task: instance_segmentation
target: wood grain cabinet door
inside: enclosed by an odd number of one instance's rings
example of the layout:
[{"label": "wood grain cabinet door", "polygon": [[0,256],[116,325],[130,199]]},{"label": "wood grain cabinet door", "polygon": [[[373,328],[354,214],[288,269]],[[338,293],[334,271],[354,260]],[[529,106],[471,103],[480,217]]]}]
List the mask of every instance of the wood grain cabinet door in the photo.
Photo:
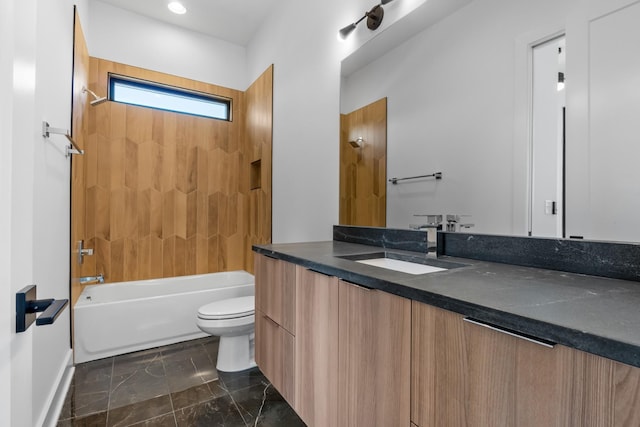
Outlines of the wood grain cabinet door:
[{"label": "wood grain cabinet door", "polygon": [[361,287],[341,280],[339,286],[339,387],[338,426],[351,427],[359,426],[380,427],[408,426],[410,411],[410,351],[411,301],[385,292]]},{"label": "wood grain cabinet door", "polygon": [[640,426],[640,369],[560,345],[548,346],[475,323],[465,322],[461,315],[413,301],[412,310],[412,370],[411,421],[418,426],[533,426]]},{"label": "wood grain cabinet door", "polygon": [[437,308],[429,305],[412,301],[412,345],[411,368],[411,421],[418,427],[439,426],[468,426],[466,414],[468,372],[463,317],[455,313]]},{"label": "wood grain cabinet door", "polygon": [[261,311],[272,320],[293,335],[295,335],[295,293],[296,267],[294,264],[262,255],[256,254],[255,259],[255,277],[256,309]]},{"label": "wood grain cabinet door", "polygon": [[308,270],[298,265],[296,273],[296,325],[295,348],[295,410],[304,422],[310,427],[337,426],[338,380],[338,279]]},{"label": "wood grain cabinet door", "polygon": [[279,260],[256,254],[255,259],[256,306],[255,343],[255,361],[263,373],[291,406],[295,408],[295,386],[294,382],[295,368],[295,336],[295,265]]}]

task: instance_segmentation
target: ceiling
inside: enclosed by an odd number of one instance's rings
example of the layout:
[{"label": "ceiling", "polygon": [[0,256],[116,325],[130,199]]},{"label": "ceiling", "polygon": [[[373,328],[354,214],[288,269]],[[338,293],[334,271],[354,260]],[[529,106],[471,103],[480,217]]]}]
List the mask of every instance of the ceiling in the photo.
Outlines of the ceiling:
[{"label": "ceiling", "polygon": [[243,46],[247,45],[264,20],[270,13],[273,7],[280,3],[279,0],[179,0],[188,9],[185,15],[176,15],[168,10],[167,5],[171,0],[99,0],[113,6],[168,23],[205,34]]}]

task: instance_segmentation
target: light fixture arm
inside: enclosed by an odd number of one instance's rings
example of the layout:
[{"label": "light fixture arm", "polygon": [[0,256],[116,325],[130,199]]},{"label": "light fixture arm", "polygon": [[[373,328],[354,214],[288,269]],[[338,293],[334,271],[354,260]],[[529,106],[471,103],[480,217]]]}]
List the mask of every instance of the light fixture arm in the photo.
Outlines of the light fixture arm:
[{"label": "light fixture arm", "polygon": [[338,40],[345,40],[356,28],[358,24],[366,18],[367,18],[367,27],[371,30],[375,30],[381,25],[384,15],[384,10],[381,6],[389,3],[394,0],[381,0],[381,3],[376,5],[359,19],[353,23],[348,25],[338,31]]}]

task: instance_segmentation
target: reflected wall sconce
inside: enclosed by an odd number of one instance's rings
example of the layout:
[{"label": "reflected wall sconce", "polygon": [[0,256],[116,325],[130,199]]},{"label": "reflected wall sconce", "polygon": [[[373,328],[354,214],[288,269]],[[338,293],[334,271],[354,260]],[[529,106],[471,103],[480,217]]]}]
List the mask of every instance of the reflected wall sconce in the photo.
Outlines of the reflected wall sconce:
[{"label": "reflected wall sconce", "polygon": [[353,140],[349,141],[349,144],[354,148],[361,148],[363,145],[364,141],[363,137],[359,137],[355,140]]},{"label": "reflected wall sconce", "polygon": [[361,18],[339,30],[338,35],[338,39],[341,41],[345,40],[356,28],[358,24],[366,18],[367,18],[367,27],[372,31],[377,29],[381,25],[384,15],[384,10],[382,6],[394,0],[381,0],[380,4],[376,5],[370,10],[364,14]]}]

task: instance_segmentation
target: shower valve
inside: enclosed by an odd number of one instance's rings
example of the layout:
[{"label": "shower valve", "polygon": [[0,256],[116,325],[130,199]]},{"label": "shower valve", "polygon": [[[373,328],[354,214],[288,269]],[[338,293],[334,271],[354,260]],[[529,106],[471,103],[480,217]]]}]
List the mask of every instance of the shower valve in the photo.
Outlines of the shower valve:
[{"label": "shower valve", "polygon": [[83,260],[84,256],[92,256],[94,252],[95,251],[91,248],[83,248],[84,243],[83,240],[79,240],[78,243],[78,252],[77,250],[78,256],[78,262],[79,264],[83,264]]}]

